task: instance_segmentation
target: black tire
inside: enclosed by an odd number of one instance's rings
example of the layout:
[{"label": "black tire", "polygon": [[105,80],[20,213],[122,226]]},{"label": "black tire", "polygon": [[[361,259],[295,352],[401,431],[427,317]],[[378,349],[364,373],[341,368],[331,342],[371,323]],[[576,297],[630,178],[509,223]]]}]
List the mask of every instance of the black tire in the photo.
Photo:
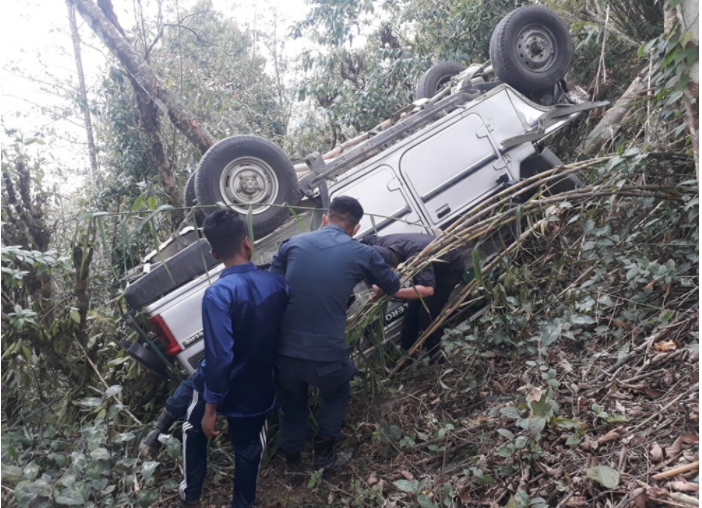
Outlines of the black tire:
[{"label": "black tire", "polygon": [[466,66],[458,62],[452,61],[444,61],[436,64],[422,74],[418,82],[416,92],[416,98],[419,99],[432,97],[444,87],[450,80],[454,76],[466,69]]},{"label": "black tire", "polygon": [[209,244],[205,239],[201,239],[171,257],[164,263],[157,266],[125,289],[124,297],[131,310],[138,310],[205,272],[219,262],[212,257]]},{"label": "black tire", "polygon": [[158,355],[145,346],[138,342],[121,341],[122,347],[126,350],[129,355],[148,370],[161,377],[168,378],[167,368]]},{"label": "black tire", "polygon": [[491,63],[498,78],[523,93],[536,92],[552,88],[567,72],[573,53],[573,44],[568,29],[562,19],[549,9],[538,5],[528,5],[513,11],[503,18],[493,31],[489,50]]},{"label": "black tire", "polygon": [[[192,208],[197,206],[197,200],[195,190],[195,172],[188,177],[183,193],[183,202],[185,207]],[[193,212],[196,225],[200,227],[205,219],[205,215],[202,209],[196,208]]]},{"label": "black tire", "polygon": [[[520,169],[520,178],[525,179],[564,164],[549,148],[544,148],[542,152],[532,156],[522,161]],[[575,174],[569,174],[560,179],[551,181],[548,186],[547,195],[555,195],[574,190],[583,186],[584,182]],[[535,189],[522,196],[524,200],[530,198],[539,189]]]},{"label": "black tire", "polygon": [[[254,237],[260,238],[272,232],[290,216],[289,208],[278,206],[264,206],[268,204],[281,205],[287,203],[293,206],[299,204],[300,194],[296,175],[293,165],[282,150],[267,140],[256,136],[243,135],[227,138],[220,141],[210,148],[203,157],[195,176],[195,191],[198,205],[208,214],[216,209],[210,206],[222,201],[239,213],[245,216],[250,205],[253,209],[252,222]],[[247,193],[250,197],[248,203],[244,198]],[[243,187],[247,184],[251,185],[247,190]]]}]

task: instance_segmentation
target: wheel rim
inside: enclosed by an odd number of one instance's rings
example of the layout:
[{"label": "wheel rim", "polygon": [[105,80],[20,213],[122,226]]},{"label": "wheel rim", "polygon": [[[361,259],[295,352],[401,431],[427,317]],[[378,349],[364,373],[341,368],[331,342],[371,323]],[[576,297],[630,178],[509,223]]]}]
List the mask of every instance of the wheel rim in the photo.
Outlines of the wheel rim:
[{"label": "wheel rim", "polygon": [[242,157],[229,162],[220,175],[220,191],[226,203],[239,213],[245,214],[251,209],[253,214],[258,214],[267,210],[269,204],[274,203],[278,196],[279,186],[275,173],[271,166],[261,159],[254,157]]},{"label": "wheel rim", "polygon": [[522,66],[530,71],[540,73],[545,72],[551,68],[556,60],[557,56],[557,47],[553,33],[546,27],[539,25],[530,25],[523,28],[520,32],[517,38],[517,43],[516,52],[519,62]]}]

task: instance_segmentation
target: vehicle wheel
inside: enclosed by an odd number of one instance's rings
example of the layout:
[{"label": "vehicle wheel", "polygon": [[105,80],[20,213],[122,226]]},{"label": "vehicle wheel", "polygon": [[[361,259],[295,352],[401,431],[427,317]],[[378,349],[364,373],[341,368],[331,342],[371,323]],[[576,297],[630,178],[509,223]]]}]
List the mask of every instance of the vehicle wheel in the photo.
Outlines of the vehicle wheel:
[{"label": "vehicle wheel", "polygon": [[466,66],[458,62],[453,61],[439,62],[423,73],[418,82],[416,92],[416,98],[419,99],[432,97],[447,85],[453,76],[457,75],[461,72],[466,69]]},{"label": "vehicle wheel", "polygon": [[[548,148],[544,148],[542,152],[532,156],[522,161],[520,169],[520,178],[525,179],[531,177],[555,167],[562,166],[563,162]],[[558,180],[552,180],[548,186],[547,195],[555,195],[574,190],[583,186],[584,182],[575,174],[569,174]],[[538,190],[535,189],[522,196],[524,200],[529,199]]]},{"label": "vehicle wheel", "polygon": [[[197,200],[195,190],[195,172],[189,176],[183,192],[183,203],[185,207],[192,208],[197,206]],[[202,209],[196,208],[193,212],[196,224],[199,228],[204,221],[205,215]]]},{"label": "vehicle wheel", "polygon": [[[235,211],[245,216],[251,207],[253,232],[256,238],[263,237],[273,231],[290,216],[289,208],[279,206],[287,203],[293,206],[299,202],[300,194],[296,175],[293,165],[282,150],[272,143],[262,138],[248,135],[229,137],[220,141],[210,148],[203,157],[195,176],[195,191],[198,205],[203,207],[222,202],[229,206]],[[214,208],[204,208],[205,214],[213,213]]]},{"label": "vehicle wheel", "polygon": [[138,310],[198,276],[204,273],[219,262],[212,255],[209,243],[204,239],[200,239],[157,266],[153,268],[147,273],[133,283],[127,286],[124,292],[124,297],[130,309]]},{"label": "vehicle wheel", "polygon": [[128,341],[121,341],[122,347],[126,350],[129,355],[147,369],[152,372],[162,377],[168,377],[167,373],[167,369],[162,360],[153,352],[140,343],[136,341],[132,343]]},{"label": "vehicle wheel", "polygon": [[528,5],[512,11],[500,21],[494,30],[490,42],[489,52],[492,65],[498,78],[524,93],[534,92],[549,89],[565,76],[573,54],[573,44],[568,30],[562,19],[549,9],[538,5]]}]

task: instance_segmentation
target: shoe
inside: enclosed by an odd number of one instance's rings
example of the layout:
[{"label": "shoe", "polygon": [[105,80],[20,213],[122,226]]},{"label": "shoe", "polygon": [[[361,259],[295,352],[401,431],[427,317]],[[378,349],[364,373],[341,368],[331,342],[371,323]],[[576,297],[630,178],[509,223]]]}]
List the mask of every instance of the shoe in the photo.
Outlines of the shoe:
[{"label": "shoe", "polygon": [[167,410],[163,409],[154,424],[154,427],[141,442],[139,446],[140,452],[147,455],[153,456],[157,454],[162,445],[158,438],[162,433],[166,433],[173,424],[177,421],[177,417],[172,414]]},{"label": "shoe", "polygon": [[295,452],[285,452],[286,462],[285,464],[284,479],[290,486],[295,487],[300,485],[304,482],[305,478],[304,470],[302,464],[300,451]]},{"label": "shoe", "polygon": [[313,462],[315,470],[323,469],[330,472],[342,469],[348,465],[353,457],[355,449],[351,448],[338,452],[334,450],[336,438],[327,438],[316,436],[314,444],[314,458]]},{"label": "shoe", "polygon": [[186,501],[181,499],[180,502],[180,506],[183,508],[199,508],[201,505],[199,500],[193,501]]}]

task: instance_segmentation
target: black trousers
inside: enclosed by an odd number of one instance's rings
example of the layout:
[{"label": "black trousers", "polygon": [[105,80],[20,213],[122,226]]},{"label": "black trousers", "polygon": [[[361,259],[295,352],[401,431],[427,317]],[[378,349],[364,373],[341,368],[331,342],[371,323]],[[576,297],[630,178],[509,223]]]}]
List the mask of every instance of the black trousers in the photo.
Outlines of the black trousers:
[{"label": "black trousers", "polygon": [[298,452],[304,450],[307,434],[308,396],[309,385],[319,388],[322,400],[317,418],[319,435],[325,438],[337,438],[340,434],[346,409],[350,396],[350,382],[356,370],[353,361],[349,358],[339,361],[326,362],[301,359],[280,355],[276,363],[276,385],[278,400],[281,408],[280,420],[282,447],[285,452]]},{"label": "black trousers", "polygon": [[[436,287],[433,295],[422,300],[409,300],[401,332],[401,347],[407,351],[411,348],[424,330],[428,328],[434,319],[439,315],[446,305],[453,290],[460,281],[463,273],[462,266],[454,266],[441,271],[437,270],[436,277]],[[440,343],[443,332],[443,327],[439,327],[436,331],[429,336],[423,344],[423,348],[430,351],[435,349]]]},{"label": "black trousers", "polygon": [[[246,508],[253,507],[256,495],[257,480],[262,454],[266,444],[267,426],[267,414],[250,417],[228,417],[229,436],[235,455],[234,489],[231,508]],[[206,403],[197,391],[193,391],[191,403],[187,410],[186,419],[183,425],[183,463],[184,477],[179,487],[180,497],[185,501],[199,501],[207,468],[207,439],[202,430],[201,425]]]}]

